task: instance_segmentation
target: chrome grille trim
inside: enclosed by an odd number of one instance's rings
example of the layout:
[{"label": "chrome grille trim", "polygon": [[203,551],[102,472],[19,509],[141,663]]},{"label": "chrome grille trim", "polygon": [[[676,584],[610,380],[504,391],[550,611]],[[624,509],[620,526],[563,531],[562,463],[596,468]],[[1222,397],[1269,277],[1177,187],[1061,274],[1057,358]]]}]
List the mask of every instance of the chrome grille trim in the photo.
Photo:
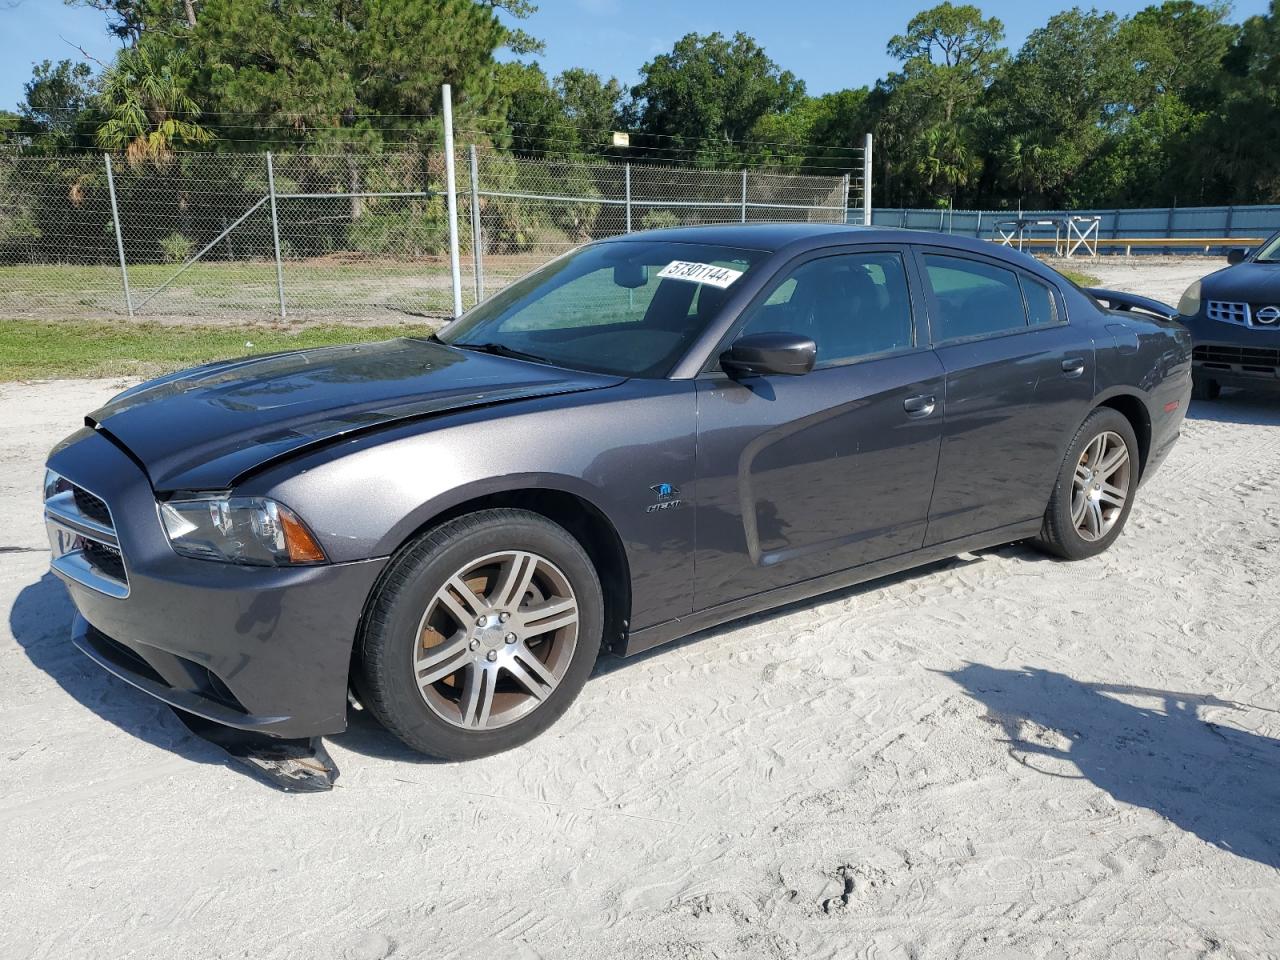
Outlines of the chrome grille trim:
[{"label": "chrome grille trim", "polygon": [[1251,324],[1251,312],[1249,303],[1228,301],[1210,300],[1206,302],[1206,315],[1212,320],[1247,326]]},{"label": "chrome grille trim", "polygon": [[[68,478],[61,477],[75,489],[59,492],[45,501],[45,520],[51,548],[51,569],[55,574],[116,599],[125,599],[130,593],[127,569],[116,532],[110,508],[102,498]],[[110,570],[94,563],[90,553],[83,545],[85,541],[97,544],[119,558],[119,570]],[[109,522],[105,523],[81,510],[77,495],[82,502],[87,496],[101,506]]]},{"label": "chrome grille trim", "polygon": [[1280,304],[1259,303],[1253,304],[1243,302],[1210,300],[1206,302],[1205,311],[1208,319],[1263,330],[1280,331],[1280,320],[1273,321],[1270,314],[1259,321],[1258,313],[1265,310],[1280,309]]}]

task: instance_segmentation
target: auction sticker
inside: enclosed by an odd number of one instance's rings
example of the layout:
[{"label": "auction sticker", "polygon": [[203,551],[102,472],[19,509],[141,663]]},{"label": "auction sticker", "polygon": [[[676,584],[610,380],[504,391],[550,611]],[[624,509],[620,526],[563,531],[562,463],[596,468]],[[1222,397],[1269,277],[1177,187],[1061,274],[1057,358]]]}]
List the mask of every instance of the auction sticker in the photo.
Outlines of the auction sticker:
[{"label": "auction sticker", "polygon": [[707,284],[723,289],[728,287],[744,274],[741,271],[706,263],[676,260],[671,262],[657,273],[659,277],[683,280]]}]

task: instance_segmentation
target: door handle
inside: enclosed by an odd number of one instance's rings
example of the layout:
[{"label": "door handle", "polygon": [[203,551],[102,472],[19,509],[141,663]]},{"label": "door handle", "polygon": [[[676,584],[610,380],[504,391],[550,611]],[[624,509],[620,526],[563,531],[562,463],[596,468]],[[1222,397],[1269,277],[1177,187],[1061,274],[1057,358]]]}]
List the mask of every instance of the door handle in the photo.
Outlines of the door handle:
[{"label": "door handle", "polygon": [[921,418],[929,416],[934,411],[936,404],[936,398],[932,395],[915,395],[905,399],[903,403],[904,409],[910,418]]},{"label": "door handle", "polygon": [[1062,361],[1061,367],[1064,373],[1068,378],[1072,378],[1080,376],[1084,372],[1085,366],[1084,358],[1074,357]]}]

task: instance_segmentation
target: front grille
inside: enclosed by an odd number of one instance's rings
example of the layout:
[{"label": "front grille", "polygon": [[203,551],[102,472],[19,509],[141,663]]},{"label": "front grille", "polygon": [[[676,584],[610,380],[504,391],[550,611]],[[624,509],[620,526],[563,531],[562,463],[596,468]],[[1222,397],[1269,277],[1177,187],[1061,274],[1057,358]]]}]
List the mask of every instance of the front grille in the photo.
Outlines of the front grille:
[{"label": "front grille", "polygon": [[113,527],[110,512],[106,504],[102,499],[81,487],[73,484],[72,491],[74,502],[81,513],[105,526]]},{"label": "front grille", "polygon": [[51,567],[60,576],[121,600],[130,593],[127,571],[109,506],[101,497],[65,478],[58,477],[45,504],[45,514],[52,554]]},{"label": "front grille", "polygon": [[1219,345],[1199,345],[1193,349],[1193,361],[1216,368],[1233,370],[1238,369],[1244,372],[1269,373],[1274,374],[1280,373],[1280,348],[1246,347]]},{"label": "front grille", "polygon": [[85,538],[82,543],[81,548],[90,565],[103,575],[121,582],[126,582],[126,574],[120,549],[107,544]]},{"label": "front grille", "polygon": [[1250,321],[1250,307],[1248,303],[1240,302],[1209,300],[1206,305],[1206,315],[1212,320],[1243,325],[1248,325]]},{"label": "front grille", "polygon": [[1280,304],[1253,303],[1210,300],[1206,302],[1206,316],[1212,320],[1261,329],[1280,330]]}]

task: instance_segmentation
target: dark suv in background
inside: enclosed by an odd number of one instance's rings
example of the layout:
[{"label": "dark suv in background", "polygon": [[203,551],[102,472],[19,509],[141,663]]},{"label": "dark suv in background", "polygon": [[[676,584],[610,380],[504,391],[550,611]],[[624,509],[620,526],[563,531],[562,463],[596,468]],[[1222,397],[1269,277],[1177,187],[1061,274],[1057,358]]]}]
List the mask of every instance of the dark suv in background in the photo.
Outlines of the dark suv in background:
[{"label": "dark suv in background", "polygon": [[1280,232],[1252,251],[1232,250],[1228,258],[1229,266],[1191,284],[1179,303],[1180,320],[1191,329],[1194,343],[1193,360],[1194,396],[1201,400],[1217,399],[1223,386],[1280,388]]}]

